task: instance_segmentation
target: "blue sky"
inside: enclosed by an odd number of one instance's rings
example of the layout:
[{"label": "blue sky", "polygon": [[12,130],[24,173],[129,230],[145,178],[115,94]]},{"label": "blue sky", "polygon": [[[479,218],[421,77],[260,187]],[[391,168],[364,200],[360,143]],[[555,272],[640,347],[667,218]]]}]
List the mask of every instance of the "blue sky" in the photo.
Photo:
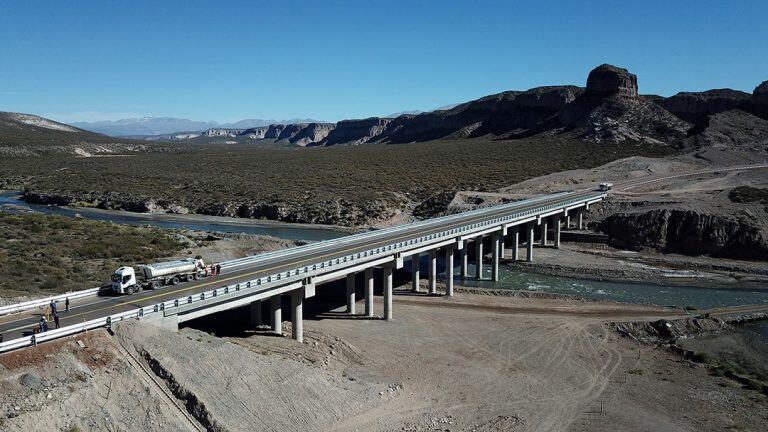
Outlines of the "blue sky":
[{"label": "blue sky", "polygon": [[412,110],[426,110],[501,91],[556,84],[584,84],[590,68],[605,62],[628,68],[639,77],[640,92],[670,95],[679,91],[729,87],[749,92],[768,76],[768,1],[461,1],[194,1],[62,1],[4,0],[0,6],[0,110],[31,112],[64,121],[88,121],[148,115],[224,121],[252,118],[283,119],[301,117],[332,121]]}]

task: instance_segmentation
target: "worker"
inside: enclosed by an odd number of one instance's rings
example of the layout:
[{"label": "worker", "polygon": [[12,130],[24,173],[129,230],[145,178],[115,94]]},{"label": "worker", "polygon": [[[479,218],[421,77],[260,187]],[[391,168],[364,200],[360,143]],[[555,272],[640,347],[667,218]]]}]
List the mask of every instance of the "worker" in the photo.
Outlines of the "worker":
[{"label": "worker", "polygon": [[216,267],[212,262],[211,267],[211,274],[214,278],[217,274],[216,271]]},{"label": "worker", "polygon": [[53,318],[55,323],[55,327],[56,329],[60,328],[60,318],[58,312],[54,312],[53,314]]},{"label": "worker", "polygon": [[219,275],[220,275],[221,271],[221,267],[220,264],[217,264],[216,267],[216,274]]},{"label": "worker", "polygon": [[56,313],[57,309],[57,306],[55,300],[52,300],[50,304],[51,313],[53,314]]},{"label": "worker", "polygon": [[42,315],[40,319],[39,326],[40,333],[45,332],[48,330],[48,326],[47,321],[44,315]]},{"label": "worker", "polygon": [[65,300],[65,312],[67,312],[69,311],[70,303],[70,299],[67,297]]}]

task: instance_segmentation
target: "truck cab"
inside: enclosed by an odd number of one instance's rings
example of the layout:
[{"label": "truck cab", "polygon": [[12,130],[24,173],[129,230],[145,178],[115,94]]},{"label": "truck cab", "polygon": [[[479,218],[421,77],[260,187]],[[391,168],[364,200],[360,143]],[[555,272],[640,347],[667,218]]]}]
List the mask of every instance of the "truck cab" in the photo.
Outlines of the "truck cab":
[{"label": "truck cab", "polygon": [[612,189],[613,184],[608,182],[604,182],[599,185],[599,190],[602,191],[608,191]]},{"label": "truck cab", "polygon": [[111,279],[112,281],[112,291],[121,294],[132,294],[140,289],[134,268],[130,267],[119,267],[113,274]]}]

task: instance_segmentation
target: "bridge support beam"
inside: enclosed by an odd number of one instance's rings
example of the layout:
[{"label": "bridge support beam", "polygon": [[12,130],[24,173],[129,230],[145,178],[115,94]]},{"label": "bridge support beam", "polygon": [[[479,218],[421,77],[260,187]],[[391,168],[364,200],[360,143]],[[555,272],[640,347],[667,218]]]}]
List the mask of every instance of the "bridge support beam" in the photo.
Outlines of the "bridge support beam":
[{"label": "bridge support beam", "polygon": [[382,268],[383,278],[383,286],[384,308],[384,320],[391,320],[393,316],[392,306],[393,286],[393,270],[391,266],[386,266]]},{"label": "bridge support beam", "polygon": [[420,288],[420,255],[421,254],[417,253],[412,255],[411,261],[412,269],[412,291],[419,292]]},{"label": "bridge support beam", "polygon": [[547,224],[547,220],[546,218],[542,218],[540,222],[541,231],[540,232],[540,242],[541,246],[546,246],[547,244],[547,231],[548,227]]},{"label": "bridge support beam", "polygon": [[260,300],[250,303],[250,324],[257,327],[262,324],[262,302]]},{"label": "bridge support beam", "polygon": [[282,314],[281,295],[276,295],[270,298],[271,321],[272,320],[271,326],[274,333],[278,335],[282,335]]},{"label": "bridge support beam", "polygon": [[365,315],[368,317],[373,317],[374,313],[374,283],[373,268],[368,268],[364,270],[365,288]]},{"label": "bridge support beam", "polygon": [[566,230],[570,229],[571,225],[570,220],[570,214],[567,214],[565,218],[565,228]]},{"label": "bridge support beam", "polygon": [[500,237],[499,252],[499,258],[504,260],[505,256],[505,241],[507,234],[508,227],[505,224],[502,228]]},{"label": "bridge support beam", "polygon": [[452,298],[453,294],[453,287],[454,283],[453,279],[454,273],[454,247],[450,246],[446,248],[445,254],[446,276],[446,295]]},{"label": "bridge support beam", "polygon": [[303,304],[304,290],[300,289],[292,292],[291,295],[292,317],[292,338],[298,342],[303,343]]},{"label": "bridge support beam", "polygon": [[583,228],[583,210],[580,209],[578,212],[578,221],[577,226],[578,230],[582,230]]},{"label": "bridge support beam", "polygon": [[475,238],[476,258],[476,279],[481,281],[483,274],[483,236],[479,236]]},{"label": "bridge support beam", "polygon": [[519,226],[515,226],[513,229],[512,240],[512,259],[515,261],[519,260],[519,237],[520,231]]},{"label": "bridge support beam", "polygon": [[493,233],[492,238],[492,280],[497,283],[499,279],[499,263],[501,252],[502,242],[501,244],[501,239],[503,236],[503,231]]},{"label": "bridge support beam", "polygon": [[553,217],[554,231],[554,245],[556,249],[560,249],[561,245],[561,224],[560,217],[561,216],[557,215]]},{"label": "bridge support beam", "polygon": [[534,229],[535,227],[533,222],[528,225],[527,242],[527,261],[532,263],[533,259],[533,255],[534,235]]},{"label": "bridge support beam", "polygon": [[355,273],[351,273],[346,275],[346,289],[347,311],[348,314],[353,315],[357,312],[355,310],[356,296],[355,277]]},{"label": "bridge support beam", "polygon": [[429,282],[429,294],[436,294],[437,264],[437,250],[429,250],[428,280]]},{"label": "bridge support beam", "polygon": [[462,247],[460,251],[460,277],[465,280],[468,276],[468,241],[464,240]]}]

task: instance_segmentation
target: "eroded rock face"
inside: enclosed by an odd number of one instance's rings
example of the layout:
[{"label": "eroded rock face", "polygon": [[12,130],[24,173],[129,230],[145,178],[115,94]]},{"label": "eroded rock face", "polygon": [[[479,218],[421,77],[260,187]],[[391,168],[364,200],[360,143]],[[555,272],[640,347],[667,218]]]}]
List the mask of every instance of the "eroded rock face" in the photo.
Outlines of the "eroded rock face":
[{"label": "eroded rock face", "polygon": [[359,144],[373,140],[383,132],[392,119],[374,117],[360,120],[344,120],[337,123],[335,128],[328,135],[323,144],[328,145],[332,145],[344,143]]},{"label": "eroded rock face", "polygon": [[645,247],[655,248],[667,252],[699,255],[706,254],[714,256],[747,259],[768,259],[768,240],[761,231],[760,227],[745,219],[702,213],[690,210],[680,210],[661,209],[635,213],[618,213],[607,218],[598,226],[599,230],[609,235],[609,243],[620,248],[639,250]]},{"label": "eroded rock face", "polygon": [[752,97],[752,103],[756,105],[762,106],[768,109],[768,80],[763,82],[754,89]]},{"label": "eroded rock face", "polygon": [[727,89],[715,89],[702,92],[681,92],[673,96],[657,102],[664,108],[681,118],[691,121],[697,121],[706,116],[738,108],[750,100],[751,95],[747,93],[725,88]]},{"label": "eroded rock face", "polygon": [[634,97],[638,96],[638,88],[636,75],[632,74],[628,70],[607,64],[603,64],[592,70],[588,76],[587,83],[587,92],[592,94],[607,95],[617,94],[623,96]]}]

